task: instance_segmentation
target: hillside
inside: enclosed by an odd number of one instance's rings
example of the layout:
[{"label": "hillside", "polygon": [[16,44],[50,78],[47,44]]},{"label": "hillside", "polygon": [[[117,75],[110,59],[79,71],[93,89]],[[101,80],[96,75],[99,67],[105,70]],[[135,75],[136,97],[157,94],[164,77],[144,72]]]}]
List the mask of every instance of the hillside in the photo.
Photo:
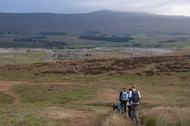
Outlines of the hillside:
[{"label": "hillside", "polygon": [[[189,99],[190,83],[190,59],[189,50],[181,50],[181,51],[171,54],[156,56],[155,55],[130,58],[107,57],[101,58],[76,61],[58,62],[37,62],[23,63],[19,57],[12,57],[12,62],[18,60],[21,62],[17,63],[11,64],[3,58],[0,62],[4,62],[6,64],[0,64],[0,118],[0,126],[8,126],[6,125],[14,126],[28,125],[35,126],[57,126],[61,125],[68,126],[72,126],[77,124],[77,126],[125,126],[123,125],[134,126],[134,122],[129,119],[127,113],[121,114],[121,111],[113,110],[112,107],[115,104],[119,104],[119,94],[123,87],[130,88],[132,84],[135,84],[140,92],[142,97],[140,101],[139,110],[140,125],[149,126],[188,126],[190,123],[190,103]],[[34,52],[31,52],[27,61],[31,61],[34,57]],[[36,57],[46,55],[36,51]],[[85,75],[76,74],[78,70]],[[67,69],[74,67],[76,71],[74,73],[73,69]]]},{"label": "hillside", "polygon": [[100,11],[95,12],[80,14],[63,14],[41,13],[28,13],[24,14],[18,13],[20,14],[14,13],[0,13],[0,20],[1,18],[0,27],[0,32],[7,32],[30,33],[37,33],[42,31],[46,31],[65,32],[69,34],[80,34],[88,29],[90,30],[97,31],[107,34],[129,34],[148,33],[146,34],[155,33],[190,33],[190,17],[176,16],[165,16],[149,14],[142,13],[122,12]]}]

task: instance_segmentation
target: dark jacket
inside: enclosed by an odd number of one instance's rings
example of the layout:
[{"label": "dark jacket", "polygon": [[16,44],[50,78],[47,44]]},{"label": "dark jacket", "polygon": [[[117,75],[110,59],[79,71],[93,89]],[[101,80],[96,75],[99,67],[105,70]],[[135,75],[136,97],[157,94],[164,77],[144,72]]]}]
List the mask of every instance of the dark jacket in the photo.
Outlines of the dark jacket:
[{"label": "dark jacket", "polygon": [[121,91],[120,93],[119,100],[121,101],[122,92],[124,91]]}]

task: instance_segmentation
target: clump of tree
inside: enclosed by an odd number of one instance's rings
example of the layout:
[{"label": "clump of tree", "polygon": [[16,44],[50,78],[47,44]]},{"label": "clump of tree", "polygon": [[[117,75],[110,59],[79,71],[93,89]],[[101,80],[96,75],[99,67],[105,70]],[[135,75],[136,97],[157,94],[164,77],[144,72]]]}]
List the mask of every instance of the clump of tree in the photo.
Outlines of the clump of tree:
[{"label": "clump of tree", "polygon": [[160,44],[155,44],[149,45],[150,44],[146,45],[146,47],[151,48],[161,48],[163,46]]},{"label": "clump of tree", "polygon": [[5,34],[4,32],[0,32],[0,35]]},{"label": "clump of tree", "polygon": [[14,41],[23,42],[32,42],[32,39],[30,38],[15,38]]},{"label": "clump of tree", "polygon": [[67,33],[65,32],[39,32],[40,35],[67,35]]},{"label": "clump of tree", "polygon": [[92,31],[88,29],[86,29],[86,32],[81,33],[84,34],[90,35],[91,33],[91,35],[100,34],[100,32],[98,31]]},{"label": "clump of tree", "polygon": [[180,37],[179,40],[183,42],[187,41],[188,38]]},{"label": "clump of tree", "polygon": [[[66,44],[65,42],[61,41],[53,41],[45,40],[40,37],[30,37],[28,38],[16,38],[15,37],[14,42],[5,42],[0,44],[3,47],[16,47],[31,48],[46,48],[50,49],[54,48],[63,49]],[[38,38],[39,39],[34,39],[34,38]]]},{"label": "clump of tree", "polygon": [[82,33],[85,35],[79,36],[79,39],[95,40],[99,40],[111,42],[128,42],[129,40],[133,40],[133,38],[132,37],[124,36],[117,36],[111,35],[113,36],[107,36],[107,34],[101,34],[100,32],[96,31],[92,31],[87,29],[87,32]]},{"label": "clump of tree", "polygon": [[48,37],[44,36],[41,36],[37,37],[29,37],[32,39],[46,39]]},{"label": "clump of tree", "polygon": [[168,40],[164,41],[160,41],[159,43],[169,43],[176,42],[176,40]]},{"label": "clump of tree", "polygon": [[132,47],[143,48],[147,47],[148,48],[159,48],[163,46],[160,44],[151,44],[143,45],[140,43],[135,43],[133,44],[126,44],[123,46],[128,47]]},{"label": "clump of tree", "polygon": [[131,37],[124,37],[112,36],[112,37],[98,36],[87,35],[83,36],[85,35],[79,37],[79,39],[96,40],[99,40],[111,42],[128,42],[129,40],[133,40],[133,38]]}]

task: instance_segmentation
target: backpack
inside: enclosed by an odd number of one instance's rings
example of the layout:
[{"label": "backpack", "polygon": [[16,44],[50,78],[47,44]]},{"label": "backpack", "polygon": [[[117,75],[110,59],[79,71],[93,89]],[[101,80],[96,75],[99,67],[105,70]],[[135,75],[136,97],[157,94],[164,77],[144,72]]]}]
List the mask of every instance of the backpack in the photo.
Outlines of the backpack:
[{"label": "backpack", "polygon": [[123,91],[121,96],[121,100],[124,101],[128,100],[127,99],[127,92],[125,92]]},{"label": "backpack", "polygon": [[117,108],[117,110],[120,110],[120,105],[118,103]]},{"label": "backpack", "polygon": [[140,101],[139,95],[137,90],[133,90],[132,92],[132,96],[131,100],[132,98],[132,102],[136,103]]}]

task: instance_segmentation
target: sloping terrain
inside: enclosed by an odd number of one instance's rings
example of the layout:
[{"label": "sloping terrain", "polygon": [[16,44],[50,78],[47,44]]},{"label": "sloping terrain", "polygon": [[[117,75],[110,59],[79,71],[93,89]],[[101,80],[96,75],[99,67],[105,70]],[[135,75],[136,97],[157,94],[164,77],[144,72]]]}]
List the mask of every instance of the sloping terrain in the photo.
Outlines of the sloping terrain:
[{"label": "sloping terrain", "polygon": [[101,11],[89,13],[79,14],[60,14],[38,13],[20,14],[4,13],[0,13],[0,20],[1,18],[0,27],[0,31],[5,32],[29,33],[36,33],[45,31],[54,32],[65,32],[69,34],[80,34],[88,29],[94,31],[98,31],[105,34],[120,34],[127,33],[125,34],[148,33],[148,34],[155,33],[159,33],[163,34],[167,33],[166,31],[171,33],[178,34],[179,32],[184,33],[190,33],[190,18],[181,16],[162,16],[150,14],[141,13],[121,12]]},{"label": "sloping terrain", "polygon": [[[75,68],[76,71],[79,71],[84,74],[95,75],[101,74],[112,75],[121,75],[125,76],[129,75],[146,76],[150,76],[157,75],[155,76],[168,75],[173,75],[179,73],[186,72],[190,72],[190,55],[186,55],[182,56],[157,56],[147,57],[125,58],[121,58],[99,59],[85,60],[77,61],[59,62],[57,63],[69,68]],[[40,62],[31,64],[13,65],[9,65],[1,66],[0,69],[1,71],[5,71],[5,73],[21,73],[30,74],[36,76],[42,76],[56,74],[64,75],[73,74],[74,72],[64,69],[57,65],[53,62]]]},{"label": "sloping terrain", "polygon": [[[81,76],[70,70],[65,69],[57,65],[56,62],[42,62],[22,64],[9,64],[0,66],[0,86],[1,90],[0,97],[4,97],[10,101],[6,103],[0,101],[0,125],[48,125],[52,126],[57,125],[64,125],[68,126],[72,125],[76,125],[80,126],[85,125],[97,126],[102,125],[102,126],[115,125],[121,126],[126,125],[133,125],[130,120],[126,118],[127,114],[121,114],[121,111],[117,111],[112,110],[112,104],[119,104],[118,95],[123,87],[130,88],[132,84],[136,84],[141,94],[142,98],[140,102],[139,115],[142,125],[188,125],[190,114],[189,107],[190,103],[189,99],[190,65],[190,55],[182,55],[185,53],[180,51],[178,55],[175,53],[170,55],[160,56],[149,56],[130,58],[100,58],[76,61],[57,62],[57,63],[85,74],[85,76]],[[13,97],[13,101],[9,96]]]}]

